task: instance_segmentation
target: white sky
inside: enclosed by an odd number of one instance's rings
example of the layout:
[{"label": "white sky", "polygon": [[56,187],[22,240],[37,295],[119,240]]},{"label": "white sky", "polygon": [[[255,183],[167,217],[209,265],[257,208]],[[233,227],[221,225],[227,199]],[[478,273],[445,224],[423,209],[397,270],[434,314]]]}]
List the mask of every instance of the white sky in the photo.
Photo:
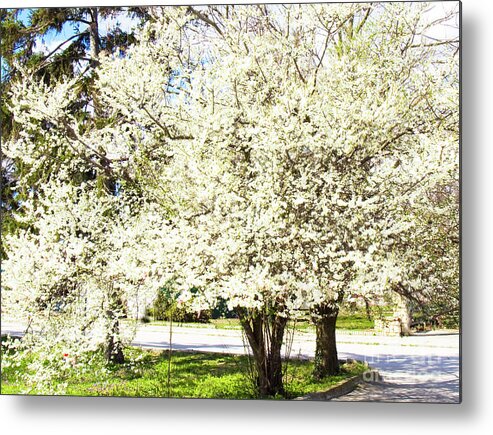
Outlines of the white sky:
[{"label": "white sky", "polygon": [[435,2],[431,3],[429,11],[427,14],[427,19],[432,21],[448,15],[452,12],[456,12],[455,16],[448,21],[442,23],[428,33],[428,36],[440,39],[450,39],[457,38],[459,34],[459,1],[445,1],[443,2]]}]

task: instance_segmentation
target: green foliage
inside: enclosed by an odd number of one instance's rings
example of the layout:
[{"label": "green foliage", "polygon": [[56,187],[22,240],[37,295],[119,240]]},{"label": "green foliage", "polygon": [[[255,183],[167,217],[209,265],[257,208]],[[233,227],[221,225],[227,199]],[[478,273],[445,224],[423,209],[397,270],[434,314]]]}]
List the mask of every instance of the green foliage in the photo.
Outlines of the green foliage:
[{"label": "green foliage", "polygon": [[180,323],[187,322],[197,322],[204,323],[209,321],[210,317],[210,311],[206,310],[198,312],[191,311],[185,307],[179,305],[176,299],[176,293],[175,295],[170,287],[164,287],[160,289],[152,307],[147,310],[147,316],[159,321],[171,321]]},{"label": "green foliage", "polygon": [[228,307],[227,302],[228,301],[223,298],[218,298],[217,304],[216,305],[211,311],[211,315],[212,319],[232,319],[237,318],[237,315],[234,310],[229,310]]},{"label": "green foliage", "polygon": [[412,320],[413,318],[412,327],[419,331],[439,329],[455,329],[459,328],[460,321],[459,310],[449,310],[445,309],[445,311],[436,310],[436,307],[430,306],[423,306],[425,307],[420,307],[413,313]]}]

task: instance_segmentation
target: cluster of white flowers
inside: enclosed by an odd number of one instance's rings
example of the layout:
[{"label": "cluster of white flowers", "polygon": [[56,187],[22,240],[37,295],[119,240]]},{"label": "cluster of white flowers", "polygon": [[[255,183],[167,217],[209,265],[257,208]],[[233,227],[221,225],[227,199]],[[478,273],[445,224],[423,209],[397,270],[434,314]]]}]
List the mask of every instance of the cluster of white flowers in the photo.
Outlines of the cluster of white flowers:
[{"label": "cluster of white flowers", "polygon": [[[423,295],[439,286],[456,285],[458,270],[455,249],[438,258],[433,245],[447,251],[447,234],[458,214],[454,193],[437,200],[437,189],[454,187],[458,177],[458,109],[457,56],[441,53],[441,63],[434,48],[420,43],[422,8],[396,3],[383,5],[373,4],[327,4],[261,8],[242,6],[228,8],[228,14],[211,13],[205,22],[185,8],[162,8],[140,34],[137,43],[122,56],[101,57],[96,88],[105,116],[112,121],[99,128],[84,128],[66,112],[78,79],[47,87],[26,78],[14,91],[14,116],[26,129],[18,140],[7,145],[6,154],[31,166],[33,173],[49,163],[47,149],[69,149],[72,155],[59,164],[59,176],[36,190],[32,203],[23,204],[23,218],[29,222],[29,229],[6,239],[9,259],[4,263],[4,307],[33,316],[33,309],[61,318],[64,310],[76,310],[80,325],[101,323],[115,290],[127,315],[139,316],[161,287],[172,283],[180,302],[196,310],[215,305],[218,297],[226,299],[230,308],[261,309],[265,306],[276,307],[279,316],[293,317],[327,303],[339,303],[352,294],[376,295],[393,290],[396,283]],[[138,186],[142,201],[135,205],[123,186],[117,197],[99,193],[90,183],[74,187],[67,174],[82,161],[96,161],[104,155],[113,174],[126,177],[126,186]]]}]

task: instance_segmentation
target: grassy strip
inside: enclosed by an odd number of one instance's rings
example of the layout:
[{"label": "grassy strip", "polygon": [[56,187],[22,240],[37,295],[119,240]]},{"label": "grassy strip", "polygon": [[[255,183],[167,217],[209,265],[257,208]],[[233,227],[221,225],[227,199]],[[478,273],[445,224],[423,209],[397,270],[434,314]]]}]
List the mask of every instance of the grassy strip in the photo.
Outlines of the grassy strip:
[{"label": "grassy strip", "polygon": [[374,320],[369,320],[365,314],[340,314],[337,319],[336,328],[346,330],[364,330],[362,331],[371,330],[374,328]]},{"label": "grassy strip", "polygon": [[[366,315],[362,314],[342,314],[338,316],[336,327],[339,329],[355,331],[368,331],[374,329],[374,321],[367,319]],[[212,328],[222,330],[240,330],[241,326],[238,319],[212,319],[206,323],[175,323],[175,325],[183,327],[202,328]],[[306,332],[314,332],[315,328],[313,324],[307,321],[299,321],[294,324],[297,331]],[[150,325],[162,325],[166,326],[170,323],[166,321],[152,321]],[[291,323],[289,327],[293,327]]]},{"label": "grassy strip", "polygon": [[[129,348],[126,352],[128,359],[123,366],[107,365],[101,359],[82,374],[58,381],[68,383],[67,395],[88,396],[168,397],[190,398],[253,399],[258,398],[254,383],[249,375],[250,362],[247,356],[192,352],[173,352],[170,383],[168,389],[168,355],[166,351],[158,351]],[[316,381],[312,378],[313,362],[304,360],[290,360],[287,364],[285,378],[286,395],[275,399],[291,399],[308,393],[327,389],[345,379],[361,373],[366,369],[363,364],[355,363],[343,365],[340,375],[327,378],[321,381]],[[12,369],[2,371],[1,394],[20,394],[26,387],[18,381],[19,373],[26,368],[21,366],[15,373]]]}]

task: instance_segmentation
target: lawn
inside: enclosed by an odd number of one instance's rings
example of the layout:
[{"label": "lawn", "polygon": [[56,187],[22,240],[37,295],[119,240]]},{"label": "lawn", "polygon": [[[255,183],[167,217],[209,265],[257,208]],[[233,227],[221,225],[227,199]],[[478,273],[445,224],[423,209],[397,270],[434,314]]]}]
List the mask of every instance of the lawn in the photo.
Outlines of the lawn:
[{"label": "lawn", "polygon": [[336,323],[336,328],[344,330],[364,330],[362,331],[372,330],[374,327],[374,319],[369,320],[366,315],[360,312],[352,313],[343,313],[345,312],[339,314]]},{"label": "lawn", "polygon": [[[374,327],[374,320],[369,320],[364,312],[357,312],[351,313],[341,312],[337,319],[336,328],[341,330],[362,331],[371,331]],[[242,328],[238,319],[230,318],[221,318],[219,319],[211,319],[207,322],[203,323],[174,323],[177,325],[182,327],[203,328],[211,328],[223,330],[238,330]],[[310,321],[302,320],[304,321],[289,322],[288,328],[292,328],[294,326],[298,331],[307,332],[315,332],[315,326]],[[169,325],[169,321],[154,321],[150,324],[161,325]]]},{"label": "lawn", "polygon": [[[168,352],[127,348],[127,362],[121,366],[105,364],[103,360],[96,360],[90,368],[82,373],[74,369],[74,376],[57,381],[68,383],[66,394],[81,396],[116,396],[149,397],[202,398],[240,399],[254,399],[258,396],[250,375],[251,362],[247,356],[192,352],[172,352],[171,371],[168,385]],[[304,360],[290,360],[285,366],[285,396],[276,399],[291,399],[312,392],[325,390],[346,378],[362,373],[367,368],[362,363],[343,364],[340,375],[316,381],[312,378],[313,362]],[[18,374],[27,368],[21,366],[16,372],[11,368],[2,371],[2,379],[1,390],[2,394],[22,394],[26,388],[18,379]]]}]

